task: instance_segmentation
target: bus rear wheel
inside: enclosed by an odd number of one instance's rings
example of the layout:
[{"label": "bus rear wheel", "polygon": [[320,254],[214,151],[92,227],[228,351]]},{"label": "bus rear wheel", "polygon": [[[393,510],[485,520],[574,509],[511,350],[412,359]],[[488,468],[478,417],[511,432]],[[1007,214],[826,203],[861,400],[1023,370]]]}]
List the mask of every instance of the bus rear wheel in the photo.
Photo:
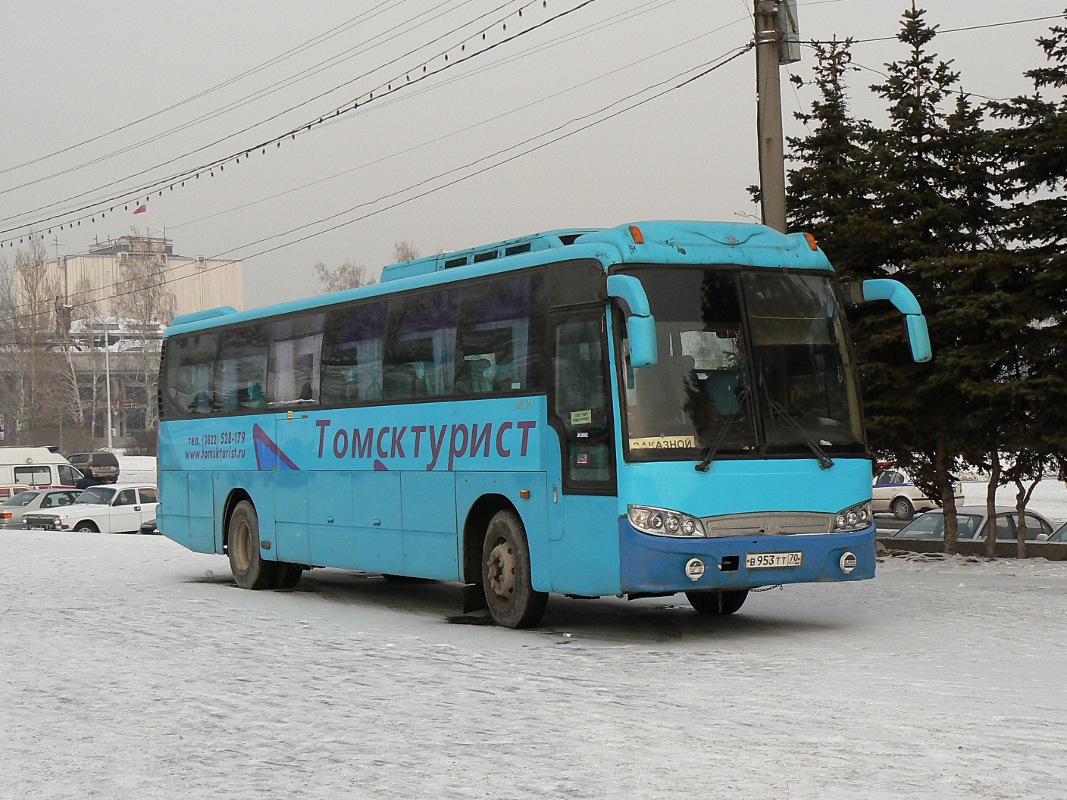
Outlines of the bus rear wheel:
[{"label": "bus rear wheel", "polygon": [[686,596],[693,608],[701,614],[717,616],[734,614],[743,606],[748,594],[748,590],[731,590],[718,592],[686,592]]},{"label": "bus rear wheel", "polygon": [[548,593],[534,590],[532,586],[529,547],[522,523],[513,511],[504,510],[496,513],[490,521],[483,544],[482,563],[482,583],[490,614],[499,625],[516,629],[534,627],[540,620],[547,606]]},{"label": "bus rear wheel", "polygon": [[276,575],[271,587],[275,589],[291,589],[296,586],[300,579],[304,570],[302,566],[279,561],[276,565]]},{"label": "bus rear wheel", "polygon": [[256,590],[276,587],[280,569],[277,562],[263,560],[261,556],[258,518],[254,506],[246,499],[237,504],[231,516],[228,527],[227,550],[232,573],[238,586],[242,588]]}]

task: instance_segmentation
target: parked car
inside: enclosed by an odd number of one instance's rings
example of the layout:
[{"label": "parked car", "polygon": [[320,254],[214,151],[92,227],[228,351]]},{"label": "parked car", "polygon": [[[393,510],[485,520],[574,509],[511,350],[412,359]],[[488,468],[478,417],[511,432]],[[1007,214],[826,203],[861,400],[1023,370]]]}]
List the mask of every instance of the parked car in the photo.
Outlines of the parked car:
[{"label": "parked car", "polygon": [[24,514],[67,506],[71,505],[81,492],[70,489],[58,489],[56,490],[29,490],[21,492],[0,503],[0,528],[7,529],[15,529],[24,527],[23,518]]},{"label": "parked car", "polygon": [[[935,540],[944,538],[945,518],[941,509],[921,515],[895,533],[892,538],[907,539],[928,539]],[[957,508],[957,538],[961,540],[984,540],[987,536],[987,515],[985,506],[963,506]],[[996,507],[996,540],[1015,541],[1017,536],[1016,515],[1015,508],[1005,507]],[[1048,537],[1052,534],[1053,526],[1046,518],[1035,512],[1025,511],[1026,527],[1025,540],[1034,541],[1043,536]]]},{"label": "parked car", "polygon": [[115,483],[118,479],[120,471],[118,460],[114,453],[103,451],[98,452],[73,453],[68,460],[71,464],[79,469],[87,476],[96,478],[106,483]]},{"label": "parked car", "polygon": [[[872,489],[872,509],[874,513],[891,512],[898,520],[911,520],[916,511],[924,511],[939,508],[939,504],[904,471],[896,468],[882,470],[874,479]],[[956,506],[960,505],[964,499],[962,483],[954,479],[953,486]]]},{"label": "parked car", "polygon": [[113,533],[138,532],[144,522],[155,517],[158,504],[158,494],[155,486],[143,485],[99,485],[84,490],[70,506],[51,512],[41,512],[23,515],[24,527],[45,530]]},{"label": "parked car", "polygon": [[139,531],[140,534],[152,534],[156,535],[160,534],[155,516],[152,519],[148,520],[141,524]]}]

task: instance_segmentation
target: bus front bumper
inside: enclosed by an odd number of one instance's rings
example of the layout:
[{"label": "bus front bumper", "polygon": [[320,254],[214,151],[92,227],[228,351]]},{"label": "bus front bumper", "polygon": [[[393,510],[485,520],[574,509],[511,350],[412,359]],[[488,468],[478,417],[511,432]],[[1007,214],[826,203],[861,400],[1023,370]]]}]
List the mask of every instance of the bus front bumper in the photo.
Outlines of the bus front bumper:
[{"label": "bus front bumper", "polygon": [[634,529],[625,516],[620,521],[621,588],[623,593],[657,593],[725,589],[740,589],[779,584],[834,581],[852,581],[874,578],[876,563],[875,525],[861,531],[825,534],[753,536],[712,538],[672,538],[646,534]]}]

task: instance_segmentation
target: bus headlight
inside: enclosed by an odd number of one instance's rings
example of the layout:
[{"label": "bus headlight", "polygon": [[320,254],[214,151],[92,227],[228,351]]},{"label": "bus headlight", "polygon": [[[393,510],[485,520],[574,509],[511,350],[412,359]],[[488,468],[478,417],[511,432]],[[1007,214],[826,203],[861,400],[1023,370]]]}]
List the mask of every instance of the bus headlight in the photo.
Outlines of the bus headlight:
[{"label": "bus headlight", "polygon": [[632,526],[642,532],[654,535],[673,537],[704,537],[704,532],[700,520],[690,515],[668,509],[631,505],[628,508],[628,518]]},{"label": "bus headlight", "polygon": [[850,531],[861,530],[869,527],[873,519],[870,502],[866,501],[846,509],[838,513],[835,518],[834,531]]}]

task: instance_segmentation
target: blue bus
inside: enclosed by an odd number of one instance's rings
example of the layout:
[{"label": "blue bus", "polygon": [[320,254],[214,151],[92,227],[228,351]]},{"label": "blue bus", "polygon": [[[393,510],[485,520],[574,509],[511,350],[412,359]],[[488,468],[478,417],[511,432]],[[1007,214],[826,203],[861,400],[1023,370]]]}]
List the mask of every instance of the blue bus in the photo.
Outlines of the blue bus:
[{"label": "blue bus", "polygon": [[872,578],[875,572],[875,529],[870,509],[872,472],[844,306],[850,302],[889,299],[905,316],[914,359],[930,359],[926,322],[912,293],[897,281],[841,282],[811,236],[780,233],[757,224],[657,221],[611,228],[554,231],[388,266],[377,285],[242,312],[227,307],[177,317],[165,335],[159,387],[160,530],[196,552],[227,554],[237,584],[248,589],[292,587],[309,568],[328,567],[463,582],[465,605],[482,607],[503,627],[537,625],[552,592],[576,597],[685,595],[698,612],[716,615],[737,612],[751,589],[768,585]]}]

